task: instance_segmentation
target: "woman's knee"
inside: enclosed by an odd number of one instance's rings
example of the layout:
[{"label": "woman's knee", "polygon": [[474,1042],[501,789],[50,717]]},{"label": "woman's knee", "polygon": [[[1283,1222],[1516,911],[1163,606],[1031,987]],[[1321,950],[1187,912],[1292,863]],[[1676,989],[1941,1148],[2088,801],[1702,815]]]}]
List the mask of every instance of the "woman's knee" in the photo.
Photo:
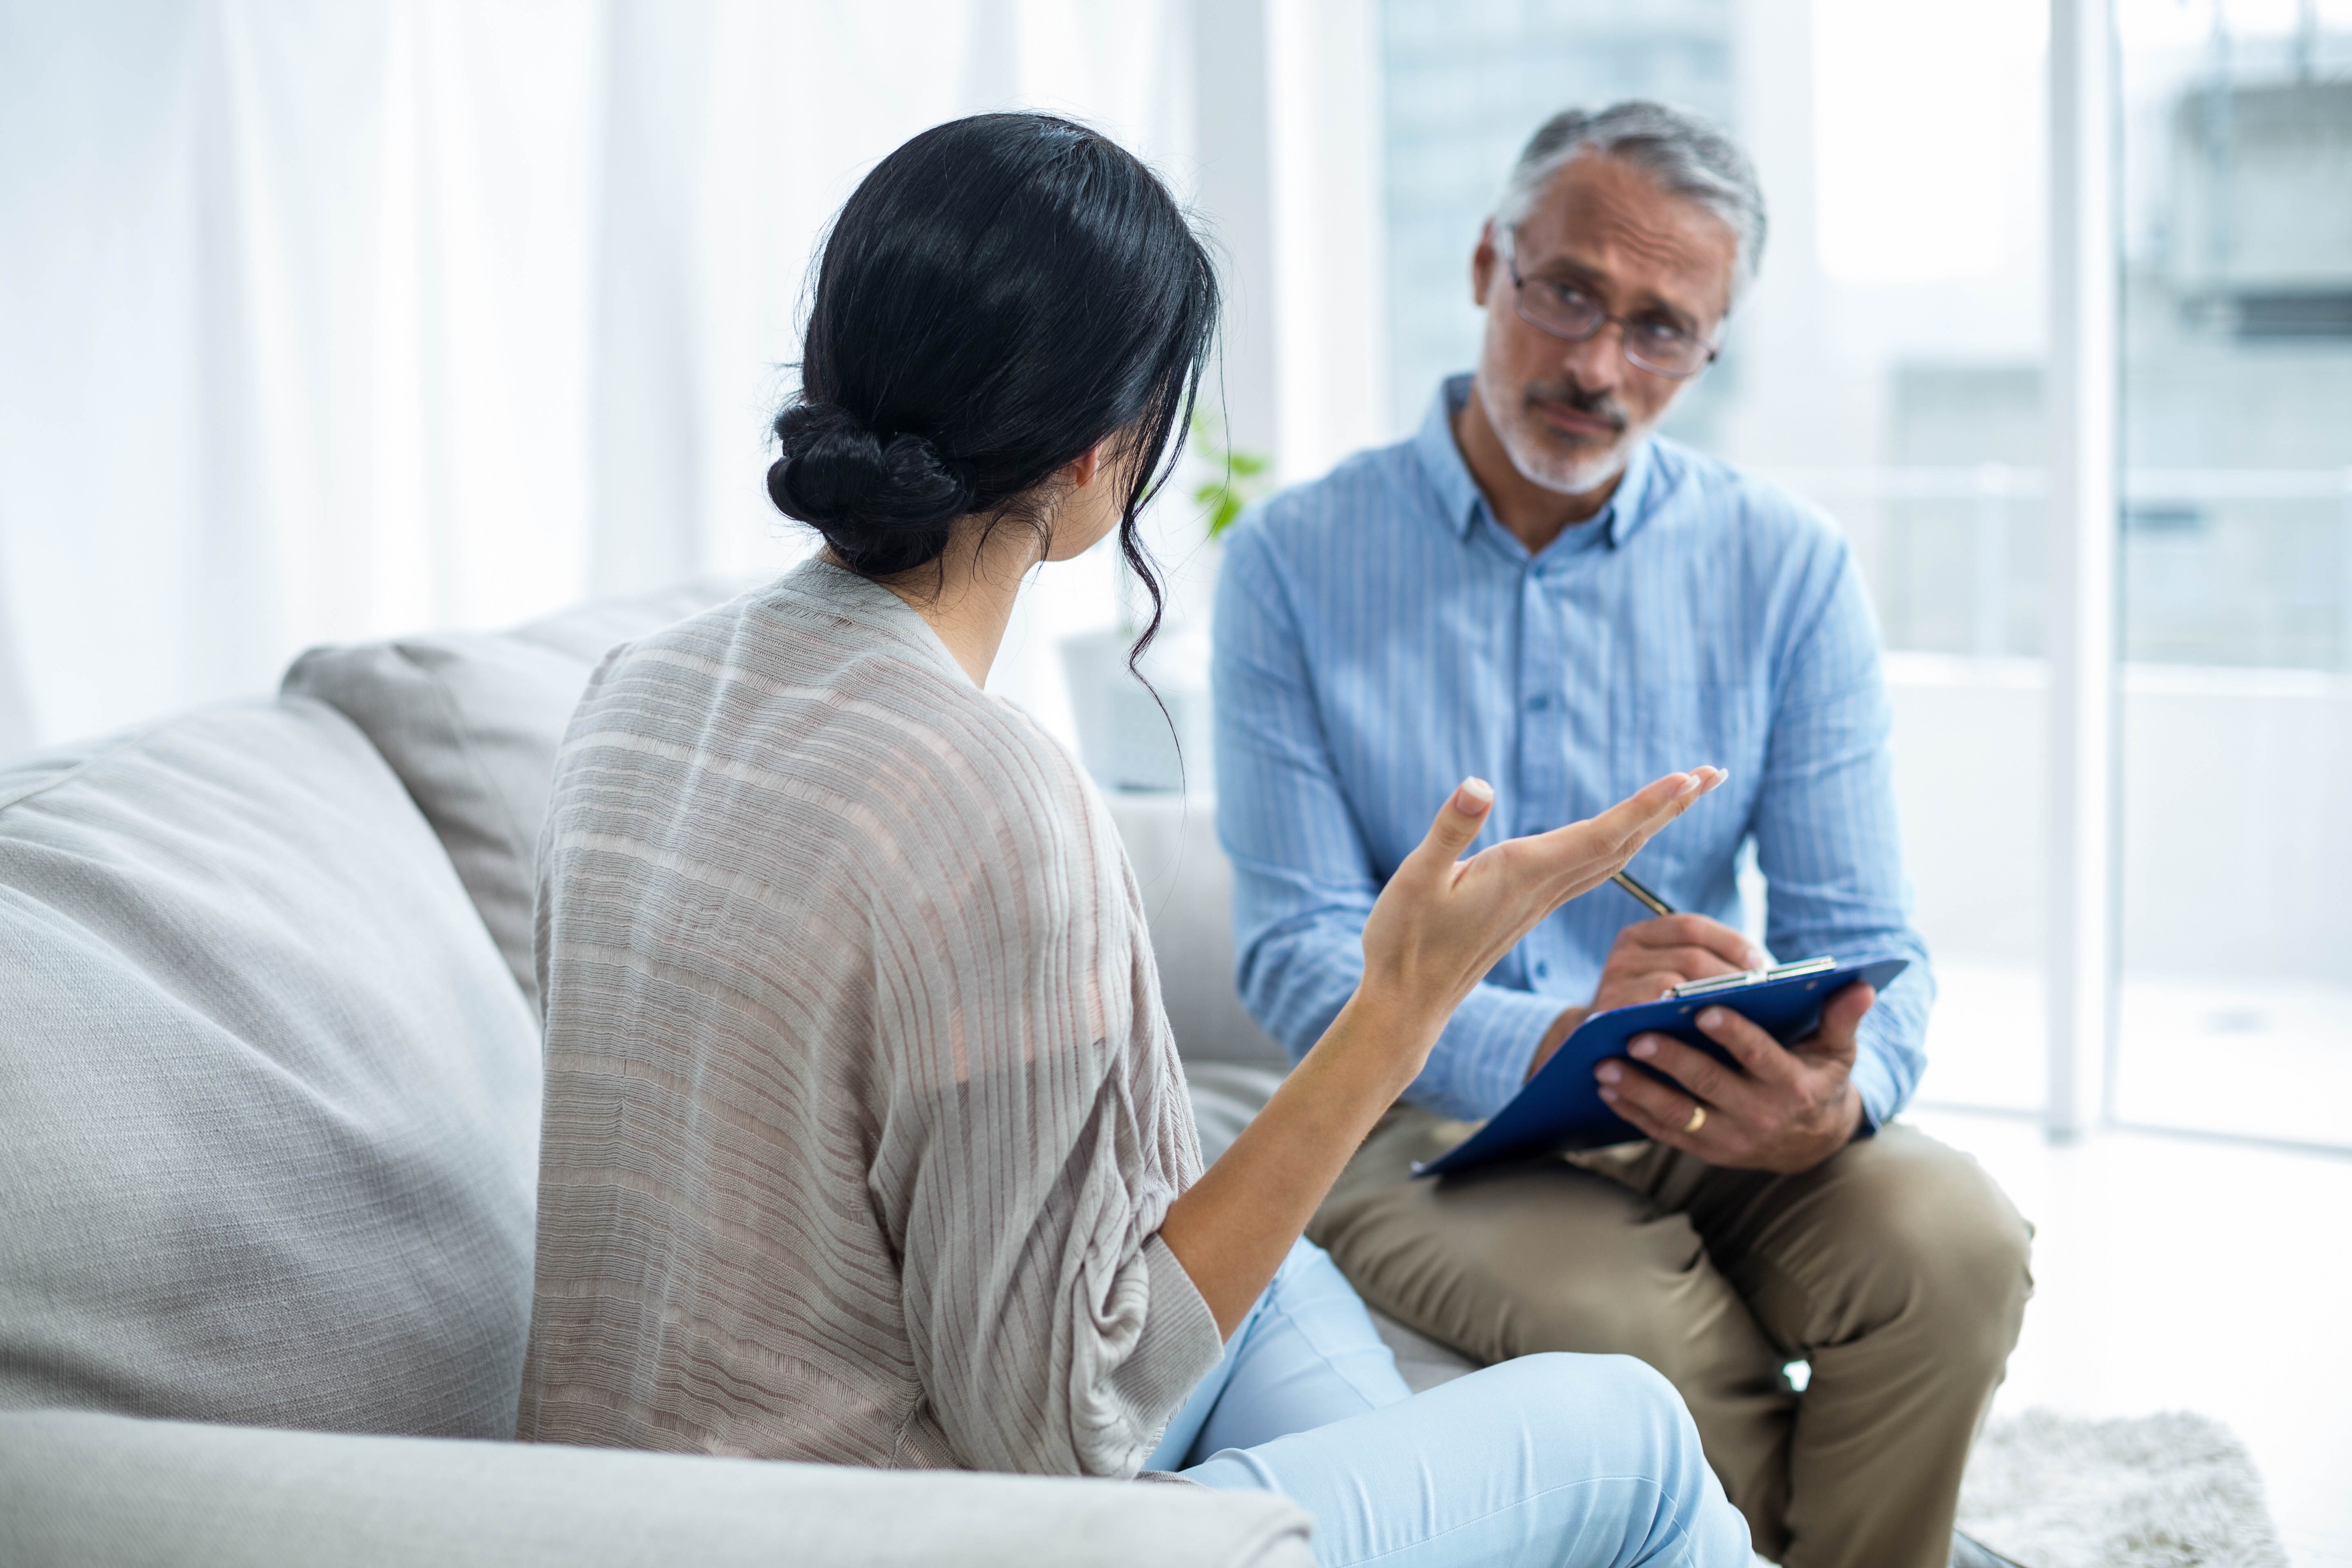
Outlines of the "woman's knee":
[{"label": "woman's knee", "polygon": [[1746,1524],[1731,1508],[1707,1462],[1696,1426],[1682,1396],[1661,1373],[1633,1356],[1551,1353],[1523,1358],[1506,1366],[1520,1370],[1519,1397],[1538,1411],[1528,1430],[1540,1464],[1556,1469],[1556,1481],[1576,1475],[1641,1478],[1651,1483],[1650,1500],[1628,1524],[1645,1540],[1664,1541],[1678,1535],[1708,1543],[1699,1561],[1745,1561]]},{"label": "woman's knee", "polygon": [[1706,1466],[1698,1434],[1684,1398],[1664,1374],[1638,1358],[1621,1354],[1580,1354],[1557,1352],[1530,1355],[1505,1364],[1517,1372],[1519,1395],[1537,1430],[1554,1439],[1545,1446],[1565,1451],[1574,1446],[1555,1440],[1566,1431],[1615,1451],[1618,1461],[1653,1474]]},{"label": "woman's knee", "polygon": [[1667,1401],[1679,1409],[1681,1402],[1668,1380],[1643,1360],[1631,1355],[1616,1353],[1542,1352],[1521,1357],[1506,1364],[1515,1369],[1520,1380],[1541,1397],[1567,1402],[1605,1403],[1627,1408],[1647,1408]]}]

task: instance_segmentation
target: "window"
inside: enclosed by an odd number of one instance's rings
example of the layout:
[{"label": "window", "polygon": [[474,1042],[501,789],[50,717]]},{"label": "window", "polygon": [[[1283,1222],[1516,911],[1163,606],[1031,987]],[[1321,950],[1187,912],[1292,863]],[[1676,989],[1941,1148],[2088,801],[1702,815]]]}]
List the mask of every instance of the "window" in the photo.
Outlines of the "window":
[{"label": "window", "polygon": [[[1772,474],[1820,503],[1850,535],[1885,625],[1908,860],[1942,985],[1922,1100],[2032,1110],[2044,1107],[2048,702],[2049,480],[2048,7],[2043,0],[1898,7],[1869,0],[1695,0],[1658,5],[1383,3],[1391,406],[1398,432],[1415,423],[1439,376],[1472,363],[1479,323],[1465,287],[1467,254],[1508,162],[1532,129],[1558,108],[1651,95],[1724,121],[1757,157],[1774,216],[1761,281],[1733,318],[1723,359],[1676,410],[1668,433]],[[2117,513],[2116,1003],[2105,1113],[2129,1122],[2352,1145],[2352,0],[2117,0],[2121,468]],[[2310,1086],[2282,1106],[2277,1082]]]},{"label": "window", "polygon": [[2337,773],[2352,760],[2352,6],[2236,0],[2119,0],[2122,184],[2121,850],[2121,967],[2113,1111],[2123,1121],[2352,1145],[2352,819]]},{"label": "window", "polygon": [[1850,535],[1886,627],[1907,858],[1944,993],[1931,1032],[1927,1098],[2032,1111],[2043,1098],[2040,847],[2011,805],[2042,799],[2041,618],[2043,105],[2045,12],[2041,0],[1985,0],[1972,6],[1885,5],[1878,0],[1695,0],[1638,8],[1594,2],[1476,5],[1388,0],[1382,5],[1392,419],[1400,433],[1417,422],[1439,376],[1472,363],[1480,319],[1467,299],[1468,254],[1509,163],[1534,127],[1560,108],[1647,95],[1696,109],[1730,126],[1758,162],[1773,216],[1759,283],[1733,316],[1721,361],[1676,405],[1668,434],[1771,473],[1823,506]]}]

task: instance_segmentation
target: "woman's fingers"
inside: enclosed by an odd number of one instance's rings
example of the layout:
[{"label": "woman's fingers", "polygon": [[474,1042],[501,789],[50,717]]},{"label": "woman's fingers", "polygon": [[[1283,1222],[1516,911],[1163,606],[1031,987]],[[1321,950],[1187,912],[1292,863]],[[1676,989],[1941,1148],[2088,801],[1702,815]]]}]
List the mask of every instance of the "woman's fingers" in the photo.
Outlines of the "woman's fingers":
[{"label": "woman's fingers", "polygon": [[[1554,907],[1622,867],[1653,833],[1727,777],[1721,769],[1703,766],[1689,773],[1667,775],[1594,818],[1498,847],[1471,863],[1486,866],[1483,876],[1499,876]],[[1493,788],[1475,776],[1463,780],[1439,809],[1423,842],[1401,864],[1390,880],[1420,898],[1454,885],[1463,856],[1486,825],[1496,801]],[[1511,873],[1499,869],[1505,861],[1515,861],[1524,869]]]},{"label": "woman's fingers", "polygon": [[1376,976],[1406,996],[1442,996],[1449,1007],[1545,914],[1623,865],[1653,832],[1723,779],[1721,770],[1704,768],[1663,778],[1597,818],[1495,847],[1465,863],[1462,858],[1492,816],[1496,793],[1483,779],[1465,779],[1438,810],[1424,838],[1397,868],[1367,919],[1363,938],[1368,984]]},{"label": "woman's fingers", "polygon": [[1594,817],[1538,835],[1530,840],[1554,860],[1553,871],[1570,877],[1580,891],[1622,868],[1653,835],[1728,776],[1719,767],[1705,766],[1682,773],[1666,775]]},{"label": "woman's fingers", "polygon": [[1717,788],[1727,776],[1727,771],[1712,765],[1703,765],[1678,775],[1665,775],[1602,815],[1604,818],[1622,815],[1641,819],[1651,829],[1677,816],[1700,797]]},{"label": "woman's fingers", "polygon": [[1401,864],[1393,880],[1400,879],[1432,881],[1450,876],[1450,870],[1482,829],[1494,804],[1494,790],[1486,781],[1474,776],[1464,780],[1439,809],[1425,839]]},{"label": "woman's fingers", "polygon": [[1594,818],[1595,823],[1621,838],[1634,850],[1658,829],[1685,811],[1696,801],[1719,785],[1728,774],[1723,769],[1704,765],[1679,775],[1666,775]]}]

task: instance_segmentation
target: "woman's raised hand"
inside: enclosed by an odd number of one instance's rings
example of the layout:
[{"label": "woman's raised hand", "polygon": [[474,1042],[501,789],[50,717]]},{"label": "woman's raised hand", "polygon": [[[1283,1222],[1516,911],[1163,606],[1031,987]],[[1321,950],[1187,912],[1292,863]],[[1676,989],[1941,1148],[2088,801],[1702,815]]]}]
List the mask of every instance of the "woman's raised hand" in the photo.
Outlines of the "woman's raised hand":
[{"label": "woman's raised hand", "polygon": [[1662,778],[1596,817],[1492,846],[1466,860],[1461,858],[1493,809],[1493,789],[1480,779],[1465,780],[1441,808],[1425,839],[1398,868],[1367,919],[1362,940],[1366,963],[1361,990],[1415,1015],[1431,1009],[1439,1026],[1493,966],[1549,913],[1621,870],[1653,835],[1727,776],[1720,768],[1703,767]]},{"label": "woman's raised hand", "polygon": [[1171,1205],[1160,1233],[1228,1335],[1239,1325],[1350,1156],[1421,1068],[1451,1012],[1496,962],[1546,915],[1622,868],[1650,837],[1726,776],[1711,766],[1663,778],[1596,818],[1496,845],[1462,860],[1493,806],[1493,790],[1474,778],[1456,788],[1422,844],[1399,867],[1368,918],[1363,935],[1365,974],[1353,998],[1215,1165]]}]

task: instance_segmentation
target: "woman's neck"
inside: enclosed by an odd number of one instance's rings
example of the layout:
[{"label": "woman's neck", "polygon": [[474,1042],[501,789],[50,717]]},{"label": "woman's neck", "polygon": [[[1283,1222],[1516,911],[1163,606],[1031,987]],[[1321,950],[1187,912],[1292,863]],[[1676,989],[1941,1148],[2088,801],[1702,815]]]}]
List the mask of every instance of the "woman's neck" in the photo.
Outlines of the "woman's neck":
[{"label": "woman's neck", "polygon": [[[1006,631],[1027,573],[1040,562],[1039,543],[1035,531],[1011,519],[992,529],[969,517],[958,522],[949,546],[938,562],[881,583],[926,621],[976,685],[984,687]],[[842,563],[827,549],[824,558],[837,565]]]}]

